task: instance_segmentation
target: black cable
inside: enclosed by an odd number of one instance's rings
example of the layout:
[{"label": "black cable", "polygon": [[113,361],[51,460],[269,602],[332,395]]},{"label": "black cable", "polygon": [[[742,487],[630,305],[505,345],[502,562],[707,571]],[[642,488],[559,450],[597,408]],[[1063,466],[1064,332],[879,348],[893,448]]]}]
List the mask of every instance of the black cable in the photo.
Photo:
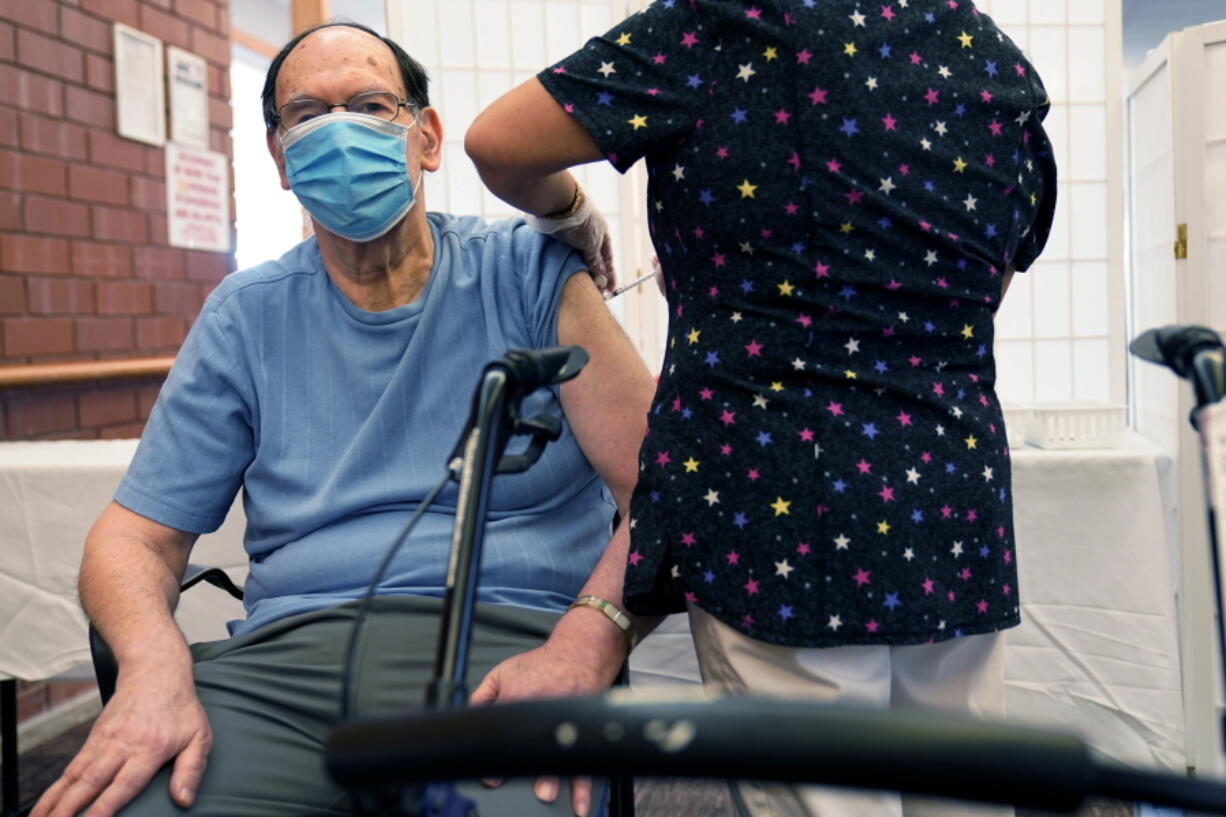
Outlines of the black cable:
[{"label": "black cable", "polygon": [[360,679],[361,663],[356,660],[360,651],[365,620],[373,604],[376,590],[396,554],[407,539],[409,533],[437,496],[452,478],[453,471],[449,468],[446,474],[421,502],[396,537],[362,597],[348,641],[341,690],[341,718],[346,721],[356,709],[357,683]]}]

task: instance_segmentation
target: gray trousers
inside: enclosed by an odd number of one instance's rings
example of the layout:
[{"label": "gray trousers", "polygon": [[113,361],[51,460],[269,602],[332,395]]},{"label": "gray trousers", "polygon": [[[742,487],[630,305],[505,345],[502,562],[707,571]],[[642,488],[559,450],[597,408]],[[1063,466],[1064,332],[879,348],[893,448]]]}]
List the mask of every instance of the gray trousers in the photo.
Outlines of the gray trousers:
[{"label": "gray trousers", "polygon": [[[211,724],[215,741],[191,814],[206,817],[294,817],[353,814],[352,798],[326,775],[322,748],[337,719],[344,654],[357,607],[356,603],[282,619],[239,637],[192,645],[197,692]],[[411,597],[380,597],[367,621],[360,676],[359,713],[399,715],[421,704],[433,670],[441,604],[438,599]],[[476,613],[468,674],[470,692],[500,660],[540,645],[551,631],[557,615],[502,606],[479,605]],[[478,783],[460,784],[461,793],[476,801],[481,817],[530,817],[534,815],[570,815],[569,787],[564,783],[554,805],[541,804],[531,794],[531,781],[509,781],[498,789],[486,789]],[[121,812],[122,817],[162,817],[184,813],[169,799],[169,765],[161,770],[142,794]],[[602,800],[603,781],[594,781],[592,813]]]}]

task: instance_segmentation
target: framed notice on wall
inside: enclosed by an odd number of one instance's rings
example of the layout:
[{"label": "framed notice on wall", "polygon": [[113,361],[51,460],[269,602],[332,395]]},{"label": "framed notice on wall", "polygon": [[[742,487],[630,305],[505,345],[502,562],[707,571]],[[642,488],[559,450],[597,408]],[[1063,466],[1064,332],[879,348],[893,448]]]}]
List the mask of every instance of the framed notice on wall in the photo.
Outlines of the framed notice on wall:
[{"label": "framed notice on wall", "polygon": [[166,179],[168,238],[170,246],[219,252],[229,252],[231,248],[230,196],[227,158],[224,154],[169,142],[166,146]]},{"label": "framed notice on wall", "polygon": [[167,46],[167,74],[169,85],[170,133],[171,141],[203,148],[209,148],[209,118],[206,61],[201,57],[173,46]]},{"label": "framed notice on wall", "polygon": [[121,136],[157,146],[165,144],[165,115],[162,42],[154,37],[116,22],[113,26],[113,38],[117,132]]}]

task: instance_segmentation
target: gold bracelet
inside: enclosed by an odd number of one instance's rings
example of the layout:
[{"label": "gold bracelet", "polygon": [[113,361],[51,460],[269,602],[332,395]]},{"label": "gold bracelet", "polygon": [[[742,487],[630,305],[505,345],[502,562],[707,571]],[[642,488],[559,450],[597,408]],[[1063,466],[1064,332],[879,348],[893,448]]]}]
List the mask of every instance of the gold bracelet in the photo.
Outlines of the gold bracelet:
[{"label": "gold bracelet", "polygon": [[579,596],[570,606],[570,610],[579,607],[588,607],[599,611],[606,617],[620,630],[627,640],[628,652],[633,650],[637,642],[637,635],[628,616],[614,604],[598,596],[592,595]]},{"label": "gold bracelet", "polygon": [[563,209],[539,216],[538,218],[554,220],[568,218],[573,215],[582,206],[585,197],[581,186],[576,182],[574,195],[569,206]]}]

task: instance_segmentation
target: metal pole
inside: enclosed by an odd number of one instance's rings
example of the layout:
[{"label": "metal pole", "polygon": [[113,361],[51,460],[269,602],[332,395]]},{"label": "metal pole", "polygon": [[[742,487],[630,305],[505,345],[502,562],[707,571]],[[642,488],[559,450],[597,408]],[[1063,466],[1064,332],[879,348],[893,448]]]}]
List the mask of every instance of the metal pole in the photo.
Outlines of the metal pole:
[{"label": "metal pole", "polygon": [[0,813],[7,815],[16,814],[19,808],[18,754],[17,737],[17,683],[15,679],[0,680],[0,739],[3,743],[2,755],[0,762],[3,766],[2,795],[0,802]]}]

